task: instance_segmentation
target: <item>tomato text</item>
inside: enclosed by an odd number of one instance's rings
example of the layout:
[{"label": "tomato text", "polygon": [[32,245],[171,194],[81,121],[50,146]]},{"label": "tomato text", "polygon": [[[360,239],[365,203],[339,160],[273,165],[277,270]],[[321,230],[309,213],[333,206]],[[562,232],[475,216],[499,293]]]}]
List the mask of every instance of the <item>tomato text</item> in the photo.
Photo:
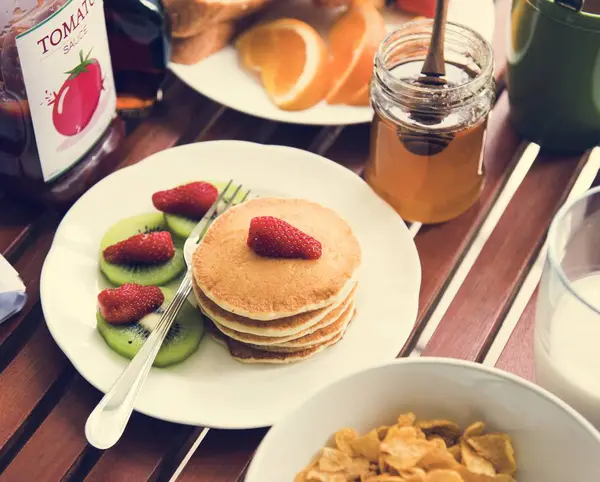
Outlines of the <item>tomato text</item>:
[{"label": "tomato text", "polygon": [[[96,0],[82,0],[81,4],[75,13],[70,16],[68,21],[63,22],[61,26],[55,29],[37,41],[37,44],[40,45],[43,50],[43,54],[45,54],[49,51],[51,47],[56,47],[71,36],[71,34],[78,30],[81,25],[81,22],[86,18],[90,11],[90,8],[94,7]],[[86,33],[77,32],[77,38],[71,40],[70,45],[65,51],[66,54]]]}]

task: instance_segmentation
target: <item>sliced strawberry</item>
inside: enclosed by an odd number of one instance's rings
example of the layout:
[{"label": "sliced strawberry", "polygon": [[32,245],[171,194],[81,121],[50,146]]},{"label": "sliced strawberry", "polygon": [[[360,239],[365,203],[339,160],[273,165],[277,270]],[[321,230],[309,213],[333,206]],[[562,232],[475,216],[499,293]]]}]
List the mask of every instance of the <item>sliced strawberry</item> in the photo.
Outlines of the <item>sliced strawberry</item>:
[{"label": "sliced strawberry", "polygon": [[216,187],[207,182],[193,182],[169,190],[156,192],[152,197],[152,201],[155,207],[162,212],[180,215],[196,219],[200,219],[210,208],[216,200],[218,196],[218,191]]},{"label": "sliced strawberry", "polygon": [[277,258],[285,258],[316,259],[320,258],[322,253],[322,248],[321,243],[317,240],[281,219],[269,216],[251,218],[247,245],[257,254],[263,256]]},{"label": "sliced strawberry", "polygon": [[153,264],[165,262],[171,259],[175,253],[175,249],[172,238],[170,233],[166,231],[160,231],[147,234],[138,234],[116,244],[107,247],[103,252],[104,257],[107,262],[115,264],[128,264],[132,263]]},{"label": "sliced strawberry", "polygon": [[124,324],[133,322],[139,320],[146,315],[153,312],[163,304],[164,300],[164,296],[161,290],[155,286],[145,286],[134,284],[125,284],[118,288],[103,290],[98,296],[98,304],[100,313],[107,322],[113,324]]}]

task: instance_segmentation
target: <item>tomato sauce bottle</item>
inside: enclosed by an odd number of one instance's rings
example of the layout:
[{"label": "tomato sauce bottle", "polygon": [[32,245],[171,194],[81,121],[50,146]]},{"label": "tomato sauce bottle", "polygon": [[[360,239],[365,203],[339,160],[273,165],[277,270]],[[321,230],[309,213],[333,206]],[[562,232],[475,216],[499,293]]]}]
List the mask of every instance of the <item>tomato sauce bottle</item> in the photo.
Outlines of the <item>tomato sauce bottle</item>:
[{"label": "tomato sauce bottle", "polygon": [[102,0],[3,0],[0,9],[0,189],[15,190],[53,205],[69,205],[100,178],[112,169],[118,160],[114,154],[124,135],[123,121],[116,116],[116,97]]}]

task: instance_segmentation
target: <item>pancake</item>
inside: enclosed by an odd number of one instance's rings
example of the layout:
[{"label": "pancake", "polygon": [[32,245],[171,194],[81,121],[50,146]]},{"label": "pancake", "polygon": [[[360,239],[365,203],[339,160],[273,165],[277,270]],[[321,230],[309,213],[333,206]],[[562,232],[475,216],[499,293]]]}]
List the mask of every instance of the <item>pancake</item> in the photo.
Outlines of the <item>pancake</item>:
[{"label": "pancake", "polygon": [[217,321],[210,319],[216,327],[226,336],[240,342],[266,350],[270,347],[282,347],[291,346],[300,347],[309,346],[325,340],[327,336],[332,337],[340,331],[347,325],[346,320],[349,310],[354,308],[354,304],[352,299],[348,298],[346,301],[333,310],[320,322],[316,325],[324,324],[315,328],[304,334],[295,335],[288,337],[264,337],[255,335],[240,333],[222,326]]},{"label": "pancake", "polygon": [[[301,199],[269,198],[252,199],[230,209],[220,216],[213,222],[193,255],[192,266],[194,278],[201,291],[217,305],[229,312],[251,319],[264,321],[273,320],[323,308],[343,299],[344,289],[355,276],[361,262],[361,251],[357,240],[347,222],[332,210],[313,202]],[[322,257],[317,260],[267,258],[257,255],[246,245],[250,220],[258,216],[273,216],[284,220],[320,241],[322,245]]]},{"label": "pancake", "polygon": [[331,312],[354,297],[356,290],[356,282],[349,283],[350,290],[346,294],[347,288],[343,289],[346,298],[327,307],[293,316],[269,321],[257,321],[227,312],[221,308],[205,296],[194,281],[193,284],[195,297],[200,308],[204,313],[208,317],[220,327],[224,328],[224,333],[234,338],[244,342],[260,344],[267,344],[276,343],[269,338],[280,338],[284,337],[289,340],[306,335],[333,322],[342,313],[338,313],[333,317],[329,316]]},{"label": "pancake", "polygon": [[212,338],[219,343],[226,346],[233,358],[243,363],[252,364],[288,364],[302,361],[315,355],[324,349],[335,344],[342,339],[344,332],[339,333],[336,337],[321,344],[306,348],[290,353],[281,353],[269,352],[253,348],[236,341],[223,336],[212,323],[208,320],[206,327]]},{"label": "pancake", "polygon": [[340,333],[344,333],[355,314],[355,307],[353,301],[344,311],[339,318],[335,322],[328,326],[313,333],[297,339],[275,345],[263,346],[252,344],[246,344],[250,347],[272,352],[294,352],[300,349],[308,348],[325,342],[334,338]]},{"label": "pancake", "polygon": [[302,346],[316,343],[319,337],[339,331],[342,324],[341,318],[346,314],[346,310],[355,303],[349,298],[329,313],[326,317],[314,326],[295,335],[280,337],[265,337],[257,335],[241,333],[227,328],[212,319],[211,320],[215,325],[224,335],[246,344],[255,345],[260,347],[277,346],[284,346],[293,341],[298,341],[297,346]]}]

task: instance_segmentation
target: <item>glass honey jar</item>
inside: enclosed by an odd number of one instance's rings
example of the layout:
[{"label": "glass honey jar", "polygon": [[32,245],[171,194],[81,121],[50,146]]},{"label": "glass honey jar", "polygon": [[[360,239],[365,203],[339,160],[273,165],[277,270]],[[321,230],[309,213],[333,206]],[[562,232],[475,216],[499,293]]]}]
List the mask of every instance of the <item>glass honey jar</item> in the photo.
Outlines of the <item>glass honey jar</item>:
[{"label": "glass honey jar", "polygon": [[493,76],[493,54],[490,44],[474,30],[449,22],[446,27],[445,46],[445,85],[432,85],[418,82],[429,44],[433,21],[427,19],[408,23],[385,38],[376,54],[370,90],[371,104],[375,113],[372,126],[370,156],[365,169],[365,179],[405,220],[430,224],[449,220],[462,214],[478,200],[484,181],[483,153],[488,119],[495,97],[495,84]]}]

